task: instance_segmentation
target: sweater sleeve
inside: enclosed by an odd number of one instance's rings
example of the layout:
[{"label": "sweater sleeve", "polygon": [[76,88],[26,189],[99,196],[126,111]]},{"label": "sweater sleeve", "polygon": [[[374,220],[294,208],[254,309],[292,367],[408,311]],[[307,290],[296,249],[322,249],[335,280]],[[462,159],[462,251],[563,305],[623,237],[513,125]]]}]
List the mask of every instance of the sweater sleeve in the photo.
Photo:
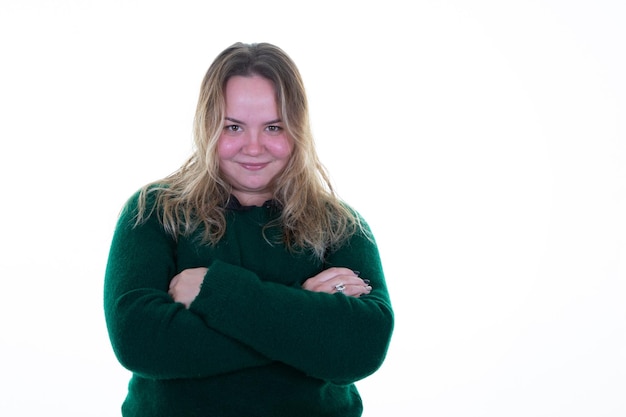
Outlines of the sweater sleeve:
[{"label": "sweater sleeve", "polygon": [[206,326],[202,320],[179,303],[175,303],[167,292],[171,278],[176,274],[175,242],[166,234],[155,215],[139,226],[135,226],[136,198],[130,201],[121,214],[113,237],[106,270],[104,288],[104,311],[109,335],[115,354],[122,365],[133,372],[146,377],[161,379],[205,377],[266,364],[271,360],[231,337]]},{"label": "sweater sleeve", "polygon": [[298,369],[310,376],[340,384],[352,383],[369,375],[380,367],[386,355],[393,328],[393,314],[377,246],[374,240],[358,233],[345,245],[327,258],[328,266],[342,266],[361,271],[361,276],[370,280],[373,288],[371,294],[357,298],[337,294],[320,293],[260,280],[256,274],[241,267],[218,261],[213,263],[209,269],[199,295],[189,308],[205,321],[208,326],[241,342],[273,360],[279,361]]}]

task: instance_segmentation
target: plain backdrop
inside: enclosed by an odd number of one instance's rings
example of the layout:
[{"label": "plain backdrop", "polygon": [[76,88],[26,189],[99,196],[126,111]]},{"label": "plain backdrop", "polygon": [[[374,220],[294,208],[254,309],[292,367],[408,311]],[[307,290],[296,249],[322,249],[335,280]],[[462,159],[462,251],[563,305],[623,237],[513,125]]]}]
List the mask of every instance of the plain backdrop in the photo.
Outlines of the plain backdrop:
[{"label": "plain backdrop", "polygon": [[212,59],[231,43],[269,41],[285,49],[299,65],[309,93],[312,120],[319,150],[340,195],[364,215],[377,237],[396,314],[396,328],[386,362],[378,372],[357,384],[365,402],[365,417],[626,416],[626,76],[626,3],[620,0],[428,1],[318,1],[2,0],[0,7],[0,211],[2,248],[0,252],[0,416],[118,416],[129,376],[112,355],[102,313],[103,274],[114,225],[121,206],[136,189],[177,169],[191,151],[191,125],[200,82]]}]

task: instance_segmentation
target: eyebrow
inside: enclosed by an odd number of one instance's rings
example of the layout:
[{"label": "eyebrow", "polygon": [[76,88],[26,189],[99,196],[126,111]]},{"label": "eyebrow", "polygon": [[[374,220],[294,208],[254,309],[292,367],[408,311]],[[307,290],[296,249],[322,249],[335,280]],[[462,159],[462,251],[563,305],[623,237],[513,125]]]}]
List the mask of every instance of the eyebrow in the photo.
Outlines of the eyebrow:
[{"label": "eyebrow", "polygon": [[[225,121],[226,120],[237,124],[244,125],[246,124],[242,121],[238,120],[234,118],[229,117],[225,117]],[[268,125],[279,123],[283,122],[282,121],[281,119],[276,119],[274,120],[268,121],[263,124]]]}]

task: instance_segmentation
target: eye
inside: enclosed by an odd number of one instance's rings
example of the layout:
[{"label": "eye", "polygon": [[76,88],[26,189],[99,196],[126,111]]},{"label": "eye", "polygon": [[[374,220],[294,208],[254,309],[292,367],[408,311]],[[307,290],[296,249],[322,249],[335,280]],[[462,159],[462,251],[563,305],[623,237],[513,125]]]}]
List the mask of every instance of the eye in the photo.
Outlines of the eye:
[{"label": "eye", "polygon": [[229,133],[233,133],[240,132],[242,129],[240,125],[234,124],[230,124],[232,125],[228,125],[224,126],[224,130]]},{"label": "eye", "polygon": [[268,132],[274,134],[278,134],[282,132],[283,130],[284,129],[280,126],[274,125],[270,125],[266,127],[266,128]]}]

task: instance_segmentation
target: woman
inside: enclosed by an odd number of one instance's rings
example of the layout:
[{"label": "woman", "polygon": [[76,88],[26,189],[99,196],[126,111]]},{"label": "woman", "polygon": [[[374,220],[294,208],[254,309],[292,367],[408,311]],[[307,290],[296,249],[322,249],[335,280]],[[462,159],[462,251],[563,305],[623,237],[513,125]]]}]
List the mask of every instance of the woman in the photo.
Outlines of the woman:
[{"label": "woman", "polygon": [[270,44],[237,44],[225,49],[211,65],[203,81],[195,118],[195,152],[177,172],[142,188],[124,207],[114,234],[106,272],[104,298],[105,314],[112,346],[121,364],[133,373],[122,409],[124,416],[238,416],[361,416],[363,407],[354,382],[374,373],[383,363],[392,332],[393,315],[376,244],[365,221],[335,195],[314,148],[304,87],[296,66],[282,50]]}]

